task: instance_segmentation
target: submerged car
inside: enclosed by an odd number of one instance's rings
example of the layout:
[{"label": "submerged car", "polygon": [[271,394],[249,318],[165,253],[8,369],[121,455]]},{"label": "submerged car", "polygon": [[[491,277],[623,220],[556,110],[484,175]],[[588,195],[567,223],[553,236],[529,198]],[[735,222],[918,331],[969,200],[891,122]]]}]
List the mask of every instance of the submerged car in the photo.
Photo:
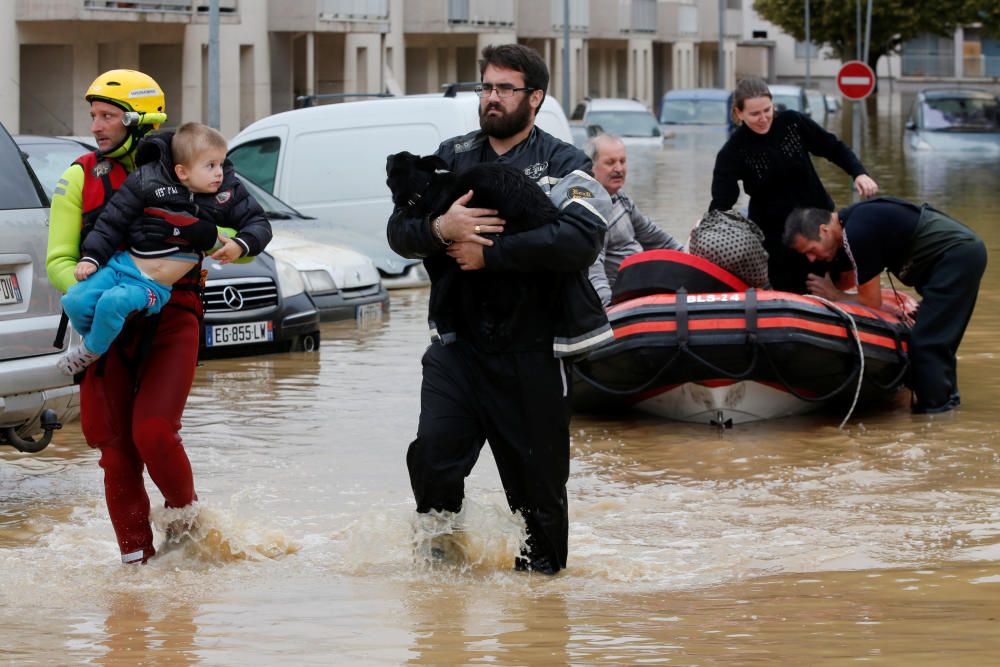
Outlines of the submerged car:
[{"label": "submerged car", "polygon": [[[265,252],[252,261],[222,265],[207,257],[203,265],[208,271],[204,296],[205,315],[202,332],[200,356],[231,355],[294,349],[314,350],[319,344],[319,312],[306,292],[305,280],[294,266]],[[39,181],[47,194],[52,192],[66,168],[79,156],[96,147],[70,138],[25,135],[14,138],[34,169],[38,165]],[[42,263],[44,275],[44,253]]]},{"label": "submerged car", "polygon": [[828,112],[826,99],[826,95],[821,91],[817,89],[806,89],[805,92],[812,119],[821,125],[825,123]]},{"label": "submerged car", "polygon": [[735,127],[731,112],[732,108],[732,94],[729,90],[709,88],[673,89],[664,94],[661,101],[659,121],[663,126],[668,145],[675,146],[717,148],[723,144]]},{"label": "submerged car", "polygon": [[777,110],[785,109],[797,111],[809,116],[813,116],[813,111],[806,93],[805,89],[797,85],[769,85],[769,89],[771,93],[773,102]]},{"label": "submerged car", "polygon": [[914,101],[906,126],[905,140],[910,149],[921,151],[990,154],[1000,153],[1000,98],[985,91],[969,89],[922,90]]},{"label": "submerged car", "polygon": [[570,124],[575,145],[581,146],[590,137],[599,132],[614,134],[620,137],[627,147],[644,146],[657,147],[662,146],[664,137],[656,118],[642,103],[636,100],[617,98],[585,98],[574,110],[570,118]]}]

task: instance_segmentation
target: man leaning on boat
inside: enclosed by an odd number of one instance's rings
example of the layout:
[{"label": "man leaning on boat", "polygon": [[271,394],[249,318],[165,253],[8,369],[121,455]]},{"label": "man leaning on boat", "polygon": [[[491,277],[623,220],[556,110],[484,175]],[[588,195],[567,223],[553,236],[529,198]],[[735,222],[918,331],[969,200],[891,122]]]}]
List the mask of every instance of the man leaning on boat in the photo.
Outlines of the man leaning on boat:
[{"label": "man leaning on boat", "polygon": [[[810,293],[832,300],[852,300],[874,308],[881,307],[880,273],[886,269],[904,284],[915,288],[922,298],[909,342],[910,368],[909,384],[913,392],[912,410],[916,413],[935,413],[949,411],[960,404],[956,367],[956,353],[974,308],[987,258],[985,245],[978,235],[960,222],[926,204],[920,206],[897,198],[881,197],[856,203],[837,212],[815,209],[796,209],[787,217],[783,239],[787,246],[806,256],[809,261],[845,260],[851,268],[834,277],[810,274],[807,283]],[[845,291],[857,287],[856,293]]]}]

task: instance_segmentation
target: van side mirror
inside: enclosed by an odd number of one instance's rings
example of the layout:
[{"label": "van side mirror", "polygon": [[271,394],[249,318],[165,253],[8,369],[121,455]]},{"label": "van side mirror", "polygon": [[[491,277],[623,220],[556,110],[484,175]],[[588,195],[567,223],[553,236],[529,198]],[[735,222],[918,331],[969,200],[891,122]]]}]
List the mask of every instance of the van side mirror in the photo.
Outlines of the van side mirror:
[{"label": "van side mirror", "polygon": [[905,124],[905,128],[908,130],[915,130],[917,126],[916,127],[916,122],[912,119],[908,119]]}]

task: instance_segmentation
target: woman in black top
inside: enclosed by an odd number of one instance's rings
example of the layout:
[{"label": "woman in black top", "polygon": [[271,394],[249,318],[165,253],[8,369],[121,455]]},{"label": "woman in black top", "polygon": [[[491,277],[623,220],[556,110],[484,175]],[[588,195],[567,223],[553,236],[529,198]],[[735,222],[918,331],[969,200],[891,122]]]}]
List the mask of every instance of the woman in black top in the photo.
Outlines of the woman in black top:
[{"label": "woman in black top", "polygon": [[729,210],[739,198],[739,180],[750,197],[748,217],[762,229],[769,258],[770,281],[774,289],[805,294],[805,280],[810,272],[822,275],[828,267],[810,266],[804,257],[787,249],[781,241],[786,216],[795,208],[810,207],[833,211],[834,203],[822,184],[811,161],[811,154],[823,157],[837,165],[854,179],[855,188],[861,197],[869,198],[878,192],[878,186],[848,146],[803,114],[790,110],[775,113],[770,90],[761,78],[750,78],[740,81],[734,93],[733,115],[738,127],[718,153],[713,173],[711,210]]}]

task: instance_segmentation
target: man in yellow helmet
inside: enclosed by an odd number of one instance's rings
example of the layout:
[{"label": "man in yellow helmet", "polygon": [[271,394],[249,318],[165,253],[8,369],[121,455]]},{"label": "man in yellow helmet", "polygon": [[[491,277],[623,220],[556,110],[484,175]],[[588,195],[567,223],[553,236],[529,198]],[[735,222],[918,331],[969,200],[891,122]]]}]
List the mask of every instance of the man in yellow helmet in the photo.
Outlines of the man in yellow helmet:
[{"label": "man in yellow helmet", "polygon": [[[80,393],[82,430],[90,446],[100,449],[100,466],[104,469],[106,500],[124,563],[143,563],[155,553],[149,517],[150,506],[143,479],[144,467],[165,498],[167,507],[184,508],[197,501],[191,468],[179,435],[182,413],[194,377],[202,314],[200,265],[194,265],[191,272],[174,285],[172,296],[158,316],[131,318],[106,354],[84,372]],[[91,108],[91,130],[99,149],[81,156],[65,171],[53,195],[46,267],[51,284],[64,292],[76,282],[72,273],[80,257],[80,243],[116,190],[135,167],[136,148],[142,136],[166,120],[164,94],[155,80],[140,71],[117,69],[100,74],[84,96]],[[168,224],[151,219],[135,225],[136,233],[166,233]]]}]

